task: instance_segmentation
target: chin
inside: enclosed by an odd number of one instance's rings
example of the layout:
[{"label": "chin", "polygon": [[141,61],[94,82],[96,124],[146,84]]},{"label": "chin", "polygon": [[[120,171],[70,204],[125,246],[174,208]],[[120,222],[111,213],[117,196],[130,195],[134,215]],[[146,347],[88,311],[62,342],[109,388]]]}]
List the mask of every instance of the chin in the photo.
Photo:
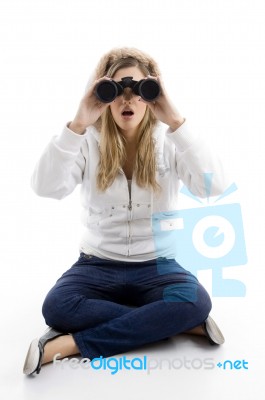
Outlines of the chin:
[{"label": "chin", "polygon": [[130,131],[138,128],[139,126],[139,124],[131,123],[121,123],[116,125],[118,125],[118,126],[121,130],[127,132],[125,131]]}]

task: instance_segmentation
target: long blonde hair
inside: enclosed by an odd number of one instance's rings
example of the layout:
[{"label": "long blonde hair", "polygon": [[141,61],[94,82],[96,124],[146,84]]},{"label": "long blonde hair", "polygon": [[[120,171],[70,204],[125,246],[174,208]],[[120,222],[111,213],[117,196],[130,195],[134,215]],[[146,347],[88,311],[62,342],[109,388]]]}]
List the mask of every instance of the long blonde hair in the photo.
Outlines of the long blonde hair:
[{"label": "long blonde hair", "polygon": [[[98,167],[97,184],[99,190],[104,191],[112,184],[118,173],[120,168],[124,165],[126,158],[125,144],[126,140],[121,134],[118,127],[113,117],[109,106],[103,113],[97,123],[97,127],[100,131],[100,159]],[[138,143],[135,164],[133,172],[137,183],[140,187],[152,188],[155,192],[160,188],[155,178],[156,170],[156,163],[155,146],[152,134],[155,125],[157,121],[149,107],[147,107],[143,118],[139,126],[138,135]],[[108,77],[112,78],[118,70],[128,67],[138,67],[144,75],[153,74],[158,74],[159,72],[157,65],[150,57],[136,49],[125,48],[113,50],[102,58],[97,70],[97,78],[107,75]]]}]

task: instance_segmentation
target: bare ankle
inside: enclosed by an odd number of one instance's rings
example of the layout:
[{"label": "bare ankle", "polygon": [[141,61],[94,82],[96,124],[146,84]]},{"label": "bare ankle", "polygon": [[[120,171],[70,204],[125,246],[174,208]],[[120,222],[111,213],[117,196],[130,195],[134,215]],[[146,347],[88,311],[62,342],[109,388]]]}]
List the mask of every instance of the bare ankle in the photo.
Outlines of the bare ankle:
[{"label": "bare ankle", "polygon": [[62,358],[80,353],[78,348],[75,343],[72,335],[64,335],[56,338],[48,342],[47,343],[44,348],[44,353],[43,357],[42,364],[45,364],[51,362],[56,354],[60,353],[60,356],[56,358]]},{"label": "bare ankle", "polygon": [[183,332],[189,334],[202,336],[206,336],[205,332],[202,326],[203,325],[200,325],[190,330]]}]

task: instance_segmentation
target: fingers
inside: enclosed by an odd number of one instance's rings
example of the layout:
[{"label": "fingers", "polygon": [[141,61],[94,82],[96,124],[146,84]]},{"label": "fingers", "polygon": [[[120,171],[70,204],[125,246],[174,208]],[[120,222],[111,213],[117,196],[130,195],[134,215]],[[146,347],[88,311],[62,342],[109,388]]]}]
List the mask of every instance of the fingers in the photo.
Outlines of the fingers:
[{"label": "fingers", "polygon": [[103,76],[105,77],[100,78],[94,82],[96,84],[102,81],[107,80],[113,80],[109,77],[107,76]]}]

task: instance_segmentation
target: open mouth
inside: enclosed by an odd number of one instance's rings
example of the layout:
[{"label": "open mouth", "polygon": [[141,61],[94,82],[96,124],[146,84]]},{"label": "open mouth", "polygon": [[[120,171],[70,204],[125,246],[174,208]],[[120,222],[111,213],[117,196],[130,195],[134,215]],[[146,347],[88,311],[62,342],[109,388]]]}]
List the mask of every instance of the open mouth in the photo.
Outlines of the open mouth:
[{"label": "open mouth", "polygon": [[125,110],[122,112],[122,116],[129,117],[134,115],[134,112],[130,110]]}]

